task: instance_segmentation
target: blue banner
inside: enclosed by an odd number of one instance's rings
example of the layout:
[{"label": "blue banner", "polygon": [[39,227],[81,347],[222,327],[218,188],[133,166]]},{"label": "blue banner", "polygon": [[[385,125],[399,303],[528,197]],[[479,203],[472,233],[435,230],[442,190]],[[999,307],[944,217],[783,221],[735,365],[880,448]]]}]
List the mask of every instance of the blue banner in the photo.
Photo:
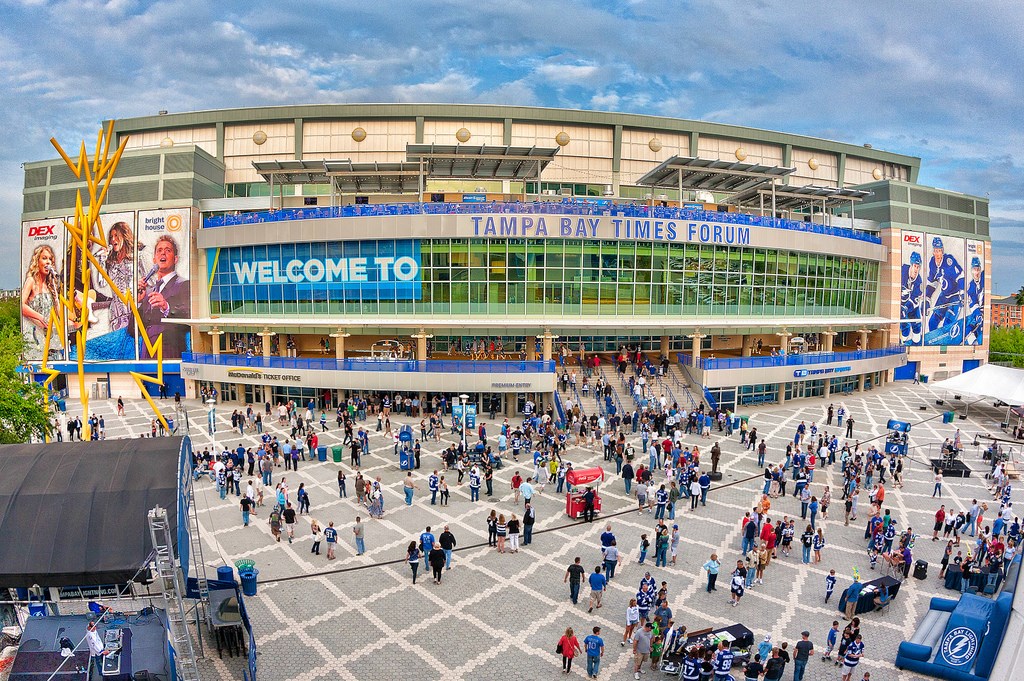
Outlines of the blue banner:
[{"label": "blue banner", "polygon": [[212,278],[211,300],[229,301],[252,300],[268,301],[323,300],[419,300],[422,294],[421,281],[421,253],[419,240],[381,240],[314,243],[282,244],[222,248],[217,257]]}]

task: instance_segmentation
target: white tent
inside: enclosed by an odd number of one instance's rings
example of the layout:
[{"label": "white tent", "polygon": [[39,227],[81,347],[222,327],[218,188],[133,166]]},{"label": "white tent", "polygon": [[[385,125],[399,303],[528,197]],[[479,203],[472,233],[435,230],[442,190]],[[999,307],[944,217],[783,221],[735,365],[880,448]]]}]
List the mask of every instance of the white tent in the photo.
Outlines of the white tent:
[{"label": "white tent", "polygon": [[1013,406],[1024,405],[1024,370],[990,364],[985,365],[951,378],[934,383],[933,387],[957,393],[963,393],[996,399]]}]

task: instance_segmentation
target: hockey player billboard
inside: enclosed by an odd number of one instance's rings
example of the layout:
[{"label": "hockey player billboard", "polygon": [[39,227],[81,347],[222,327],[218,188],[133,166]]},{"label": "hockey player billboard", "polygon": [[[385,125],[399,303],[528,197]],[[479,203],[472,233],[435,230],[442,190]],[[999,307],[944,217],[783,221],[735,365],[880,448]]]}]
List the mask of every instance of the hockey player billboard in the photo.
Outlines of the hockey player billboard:
[{"label": "hockey player billboard", "polygon": [[924,235],[918,232],[903,231],[902,236],[901,295],[900,310],[900,341],[902,345],[920,345],[923,339],[922,316],[924,285],[924,273],[923,269],[924,257],[923,245]]},{"label": "hockey player billboard", "polygon": [[963,267],[964,239],[931,235],[926,235],[926,242],[930,247],[931,255],[926,264],[925,273],[924,316],[925,323],[924,338],[925,345],[936,346],[961,345],[963,341],[964,271]]},{"label": "hockey player billboard", "polygon": [[985,342],[983,337],[985,322],[984,312],[985,304],[985,265],[984,242],[969,239],[966,243],[966,262],[969,267],[966,278],[964,322],[965,326],[964,337],[964,344],[972,346],[981,345]]}]

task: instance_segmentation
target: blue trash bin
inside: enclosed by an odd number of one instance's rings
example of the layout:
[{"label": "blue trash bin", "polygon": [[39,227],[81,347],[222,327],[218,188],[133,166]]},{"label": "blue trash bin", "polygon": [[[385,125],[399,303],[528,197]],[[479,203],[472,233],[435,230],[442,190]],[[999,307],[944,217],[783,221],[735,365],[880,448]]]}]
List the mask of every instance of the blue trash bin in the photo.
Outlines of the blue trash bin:
[{"label": "blue trash bin", "polygon": [[257,581],[258,571],[255,567],[240,573],[240,578],[242,591],[245,596],[255,596],[257,593]]},{"label": "blue trash bin", "polygon": [[47,608],[45,604],[30,603],[28,606],[29,616],[34,617],[43,617],[47,616]]},{"label": "blue trash bin", "polygon": [[402,450],[400,453],[400,466],[401,470],[413,470],[415,462],[413,452],[406,450]]},{"label": "blue trash bin", "polygon": [[325,446],[321,446],[317,448],[317,457],[320,462],[326,462],[327,460],[328,448]]},{"label": "blue trash bin", "polygon": [[219,566],[217,569],[217,580],[232,583],[235,581],[234,576],[234,569],[229,566]]},{"label": "blue trash bin", "polygon": [[741,425],[741,422],[740,417],[736,416],[735,415],[732,419],[732,429],[735,430],[739,430]]}]

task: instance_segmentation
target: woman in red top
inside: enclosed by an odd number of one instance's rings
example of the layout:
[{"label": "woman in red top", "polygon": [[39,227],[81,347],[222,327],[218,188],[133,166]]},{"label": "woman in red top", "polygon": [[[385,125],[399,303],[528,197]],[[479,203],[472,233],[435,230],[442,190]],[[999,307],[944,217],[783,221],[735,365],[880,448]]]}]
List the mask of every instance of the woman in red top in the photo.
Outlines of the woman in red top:
[{"label": "woman in red top", "polygon": [[578,652],[582,652],[578,641],[574,634],[572,627],[566,629],[564,634],[560,639],[557,645],[557,652],[561,653],[562,659],[563,673],[566,674],[570,673],[573,658]]}]

